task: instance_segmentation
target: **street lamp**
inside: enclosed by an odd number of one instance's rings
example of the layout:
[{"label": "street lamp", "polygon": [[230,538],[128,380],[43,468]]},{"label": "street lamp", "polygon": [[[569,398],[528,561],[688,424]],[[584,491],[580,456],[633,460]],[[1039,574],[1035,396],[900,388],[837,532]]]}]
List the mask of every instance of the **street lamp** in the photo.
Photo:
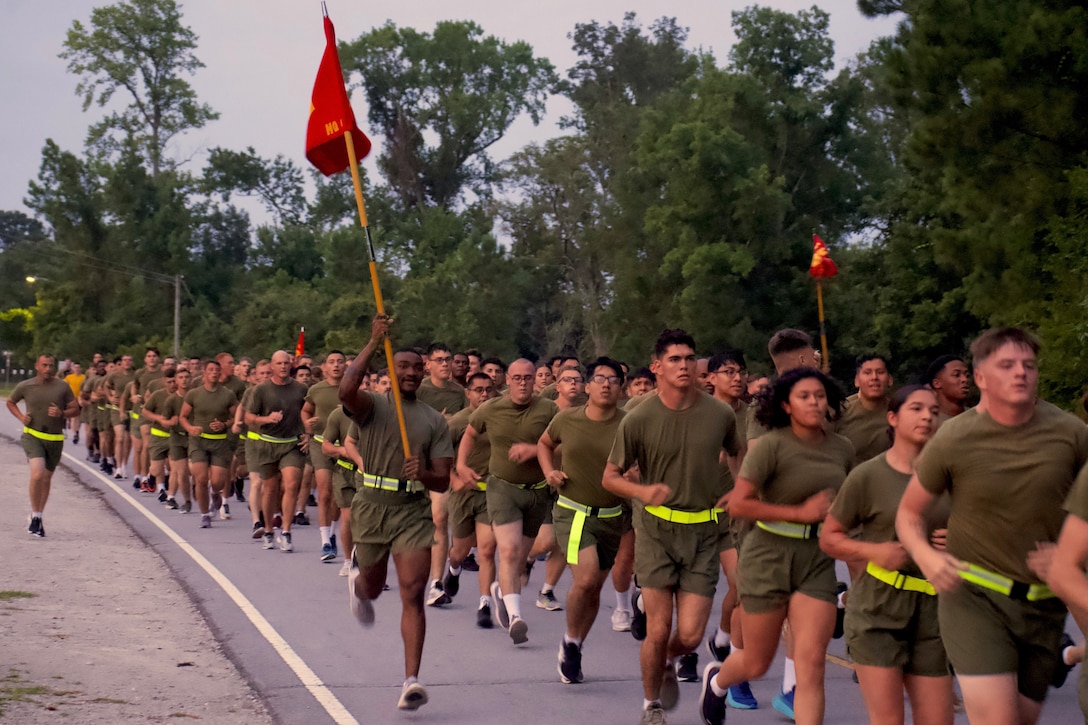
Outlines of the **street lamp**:
[{"label": "street lamp", "polygon": [[38,276],[31,276],[25,276],[25,281],[30,284],[33,284],[40,281],[49,281],[49,278],[42,277]]},{"label": "street lamp", "polygon": [[11,350],[4,350],[2,353],[5,358],[6,380],[6,384],[10,384],[11,360],[13,353]]}]

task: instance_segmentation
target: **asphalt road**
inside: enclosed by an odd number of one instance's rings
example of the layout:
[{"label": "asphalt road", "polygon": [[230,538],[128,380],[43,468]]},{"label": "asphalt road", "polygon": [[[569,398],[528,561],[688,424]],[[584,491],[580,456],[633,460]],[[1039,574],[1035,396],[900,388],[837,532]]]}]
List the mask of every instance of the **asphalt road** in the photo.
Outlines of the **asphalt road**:
[{"label": "asphalt road", "polygon": [[[377,626],[364,631],[349,614],[345,579],[338,576],[341,559],[330,565],[319,562],[320,539],[316,525],[295,528],[295,552],[265,551],[250,536],[250,520],[244,505],[232,501],[233,520],[215,520],[211,529],[199,529],[199,514],[182,515],[164,508],[153,495],[133,491],[130,481],[110,481],[84,461],[85,448],[68,444],[64,464],[86,484],[103,491],[105,500],[165,562],[164,575],[176,576],[208,620],[227,653],[264,700],[273,717],[281,723],[392,723],[433,721],[479,725],[519,723],[637,723],[642,700],[637,644],[629,634],[612,632],[609,621],[615,596],[609,586],[602,594],[602,610],[584,648],[584,684],[561,685],[556,672],[556,653],[564,628],[564,613],[537,610],[532,604],[544,574],[539,565],[524,595],[523,613],[529,626],[529,643],[515,648],[504,631],[475,628],[476,579],[469,571],[462,576],[461,593],[450,607],[428,610],[428,631],[420,680],[427,686],[431,702],[413,715],[395,709],[403,676],[403,652],[399,632],[399,599],[391,566],[390,589],[376,602]],[[863,701],[850,669],[835,661],[845,656],[842,640],[832,642],[827,673],[827,723],[866,723]],[[781,683],[781,651],[768,679],[751,685],[761,707],[754,711],[728,711],[730,725],[757,725],[789,722],[769,706]],[[1040,722],[1067,724],[1083,720],[1076,702],[1075,670],[1065,688],[1052,692]],[[681,683],[681,704],[667,716],[671,725],[700,723],[696,708],[699,684]],[[6,415],[0,417],[0,430],[17,439],[17,421]],[[562,601],[570,579],[567,575],[556,592]],[[725,594],[723,577],[717,599]],[[1071,621],[1068,629],[1081,639]],[[962,713],[956,723],[968,722]]]}]

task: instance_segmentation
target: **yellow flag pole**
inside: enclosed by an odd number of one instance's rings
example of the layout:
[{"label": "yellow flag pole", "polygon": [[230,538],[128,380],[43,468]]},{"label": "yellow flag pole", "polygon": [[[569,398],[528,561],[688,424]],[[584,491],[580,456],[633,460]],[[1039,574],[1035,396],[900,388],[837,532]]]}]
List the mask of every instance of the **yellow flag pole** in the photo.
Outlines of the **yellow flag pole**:
[{"label": "yellow flag pole", "polygon": [[[377,271],[376,260],[363,198],[357,160],[352,136],[350,130],[344,134],[361,226],[365,232],[369,257],[369,269],[375,297],[377,314],[385,315],[384,305]],[[384,340],[384,347],[404,454],[407,459],[411,454],[404,418],[401,395],[395,369],[393,352],[390,339],[387,335]]]},{"label": "yellow flag pole", "polygon": [[822,293],[822,281],[817,277],[817,285],[818,309],[822,357],[822,369],[824,373],[828,373],[830,369],[830,363],[828,353],[828,347],[825,326],[825,322],[824,307]]}]

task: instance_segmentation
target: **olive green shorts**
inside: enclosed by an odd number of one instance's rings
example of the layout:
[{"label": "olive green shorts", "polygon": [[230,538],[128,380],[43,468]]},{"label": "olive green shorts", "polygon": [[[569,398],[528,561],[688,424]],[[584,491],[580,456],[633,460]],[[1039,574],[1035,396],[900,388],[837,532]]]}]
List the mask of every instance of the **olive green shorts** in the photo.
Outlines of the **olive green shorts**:
[{"label": "olive green shorts", "polygon": [[493,525],[501,525],[521,521],[523,528],[523,537],[535,538],[547,517],[552,505],[552,494],[547,486],[537,489],[523,488],[490,474],[487,482],[488,486],[486,494],[487,509]]},{"label": "olive green shorts", "polygon": [[334,499],[338,507],[342,509],[351,508],[356,491],[355,474],[354,469],[349,470],[337,464],[334,471],[333,478],[333,493]]},{"label": "olive green shorts", "polygon": [[[355,560],[359,566],[372,566],[386,559],[389,555],[409,551],[429,550],[435,542],[434,537],[435,529],[432,517],[430,498],[421,494],[396,494],[380,495],[385,492],[368,491],[366,496],[356,496],[351,505],[351,525],[352,537],[355,548]],[[382,500],[397,501],[396,505],[377,502]]]},{"label": "olive green shorts", "polygon": [[640,507],[634,514],[634,527],[636,531],[634,571],[639,586],[657,589],[684,591],[707,597],[713,597],[719,576],[720,564],[718,543],[719,531],[717,522],[711,521],[695,524],[685,524],[666,521],[646,512]]},{"label": "olive green shorts", "polygon": [[449,520],[453,537],[459,539],[467,538],[475,534],[475,528],[478,523],[490,527],[491,520],[488,510],[487,493],[478,489],[470,489],[463,491],[451,491],[448,500]]},{"label": "olive green shorts", "polygon": [[202,463],[208,465],[225,468],[230,466],[233,454],[228,440],[224,439],[210,439],[199,436],[189,436],[189,459],[191,463]]},{"label": "olive green shorts", "polygon": [[733,533],[734,524],[731,517],[727,513],[723,512],[719,514],[718,526],[719,532],[718,542],[719,552],[720,553],[736,548],[736,539]]},{"label": "olive green shorts", "polygon": [[152,433],[148,437],[148,452],[151,460],[159,461],[167,458],[170,450],[170,440],[169,436],[158,436]]},{"label": "olive green shorts", "polygon": [[170,439],[169,456],[169,460],[173,461],[188,460],[188,451],[189,447],[188,436],[184,434],[180,434],[172,433]]},{"label": "olive green shorts", "polygon": [[263,479],[270,479],[279,475],[280,471],[286,468],[294,468],[303,469],[305,464],[305,455],[299,448],[297,442],[287,443],[276,443],[260,440],[252,441],[254,457],[248,457],[250,465],[255,465]]},{"label": "olive green shorts", "polygon": [[141,440],[143,439],[141,427],[141,422],[139,418],[133,420],[130,415],[129,422],[129,429],[131,436],[134,440]]},{"label": "olive green shorts", "polygon": [[79,418],[81,423],[91,425],[93,424],[92,413],[95,409],[93,405],[89,404],[82,404]]},{"label": "olive green shorts", "polygon": [[925,593],[899,590],[865,573],[851,587],[846,609],[844,630],[847,651],[858,665],[898,669],[907,675],[927,677],[942,677],[950,674],[937,616],[937,597]]},{"label": "olive green shorts", "polygon": [[814,539],[803,540],[780,536],[755,527],[746,536],[740,553],[738,568],[740,574],[739,593],[741,603],[747,613],[766,613],[786,606],[793,593],[801,593],[813,598],[834,604],[837,600],[837,583],[833,559],[820,550],[818,541]]},{"label": "olive green shorts", "polygon": [[127,414],[123,418],[120,409],[111,408],[107,408],[108,414],[109,424],[114,427],[119,426],[123,426],[127,428],[127,423],[128,421]]},{"label": "olive green shorts", "polygon": [[311,439],[308,450],[309,461],[314,470],[332,470],[335,465],[335,459],[328,457],[322,450],[321,442]]},{"label": "olive green shorts", "polygon": [[[583,514],[557,505],[553,509],[553,521],[556,538],[568,564],[577,565],[579,561],[579,553],[592,547],[596,549],[600,572],[612,569],[624,532],[624,514],[603,518]],[[572,538],[575,544],[572,548]]]},{"label": "olive green shorts", "polygon": [[112,426],[110,422],[110,411],[103,407],[95,409],[95,427],[99,432],[108,431],[112,431]]},{"label": "olive green shorts", "polygon": [[48,471],[55,471],[62,457],[64,441],[50,441],[40,439],[27,433],[23,433],[21,439],[22,446],[27,459],[38,458],[45,458],[45,466]]},{"label": "olive green shorts", "polygon": [[1057,598],[1031,603],[1020,601],[966,582],[952,591],[939,597],[939,623],[948,657],[958,675],[1017,674],[1019,693],[1037,702],[1043,702],[1058,661],[1055,655],[1059,645],[1067,613],[1064,604]]}]

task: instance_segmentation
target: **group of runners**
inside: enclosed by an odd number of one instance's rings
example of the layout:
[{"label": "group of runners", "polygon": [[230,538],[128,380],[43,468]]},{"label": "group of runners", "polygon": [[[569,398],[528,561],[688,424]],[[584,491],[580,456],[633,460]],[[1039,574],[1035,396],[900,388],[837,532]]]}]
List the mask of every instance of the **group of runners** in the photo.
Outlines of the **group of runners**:
[{"label": "group of runners", "polygon": [[[25,428],[22,441],[30,464],[31,535],[45,536],[42,514],[65,437],[65,420],[80,421],[89,459],[183,513],[197,503],[201,528],[231,517],[230,500],[248,504],[254,537],[267,549],[295,550],[292,527],[308,524],[307,501],[314,490],[323,563],[343,557],[351,613],[369,628],[393,558],[401,604],[406,677],[397,707],[415,711],[429,699],[419,679],[427,606],[442,607],[458,595],[464,570],[478,571],[477,627],[505,629],[515,647],[530,639],[520,597],[536,561],[547,562],[535,606],[566,613],[566,631],[558,647],[556,671],[566,685],[583,682],[582,647],[600,611],[602,590],[610,577],[616,599],[610,626],[641,639],[642,723],[662,723],[679,701],[679,681],[701,681],[698,714],[709,725],[725,722],[727,710],[759,707],[747,683],[766,674],[782,641],[787,655],[782,687],[771,706],[800,723],[823,722],[825,655],[831,638],[843,635],[872,723],[903,723],[906,695],[915,724],[954,721],[953,671],[971,723],[1034,723],[1050,686],[1060,686],[1083,653],[1064,632],[1067,613],[1088,626],[1088,469],[1088,425],[1038,398],[1037,341],[1014,327],[987,331],[972,344],[969,357],[947,354],[897,390],[882,355],[859,356],[850,397],[823,371],[809,335],[786,328],[767,344],[776,374],[770,379],[748,373],[742,352],[729,350],[699,359],[695,341],[681,329],[661,332],[647,367],[635,370],[613,358],[504,361],[440,344],[394,352],[390,371],[379,358],[392,320],[378,315],[361,353],[326,352],[318,361],[280,351],[258,362],[224,353],[211,360],[161,360],[151,347],[138,371],[129,356],[93,360],[85,381],[57,380],[53,357],[38,357],[35,377],[17,385],[7,404]],[[715,592],[724,573],[728,589],[708,637]],[[566,603],[557,600],[554,587],[569,569]],[[849,589],[835,575],[836,559],[849,569]],[[1088,683],[1082,675],[1077,694],[1088,713]],[[972,373],[979,401],[969,408]]]}]

